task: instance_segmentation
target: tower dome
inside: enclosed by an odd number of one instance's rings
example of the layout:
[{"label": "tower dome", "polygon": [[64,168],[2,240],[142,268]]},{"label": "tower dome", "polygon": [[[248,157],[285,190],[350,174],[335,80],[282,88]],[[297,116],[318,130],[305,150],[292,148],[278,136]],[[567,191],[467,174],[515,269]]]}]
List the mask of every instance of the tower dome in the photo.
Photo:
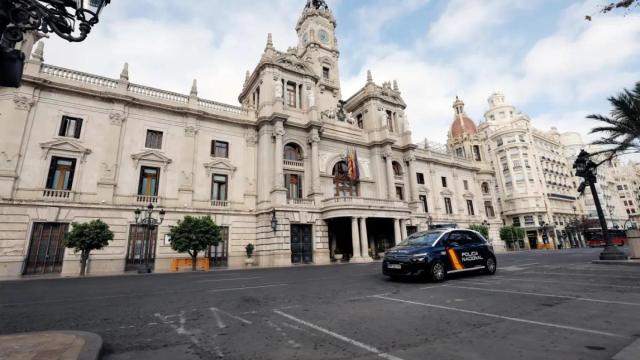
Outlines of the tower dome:
[{"label": "tower dome", "polygon": [[455,111],[454,119],[450,129],[450,133],[452,138],[458,138],[464,135],[474,135],[478,133],[477,127],[474,121],[468,117],[464,110],[464,102],[456,96],[456,101],[452,104]]}]

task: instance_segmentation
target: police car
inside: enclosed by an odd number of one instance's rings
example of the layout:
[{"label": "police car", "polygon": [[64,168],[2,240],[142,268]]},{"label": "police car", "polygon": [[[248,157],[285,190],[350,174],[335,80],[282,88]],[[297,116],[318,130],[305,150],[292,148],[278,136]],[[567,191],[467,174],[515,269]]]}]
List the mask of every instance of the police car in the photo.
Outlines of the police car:
[{"label": "police car", "polygon": [[495,274],[497,267],[496,258],[492,247],[480,233],[471,230],[453,229],[438,229],[413,234],[385,254],[382,266],[383,274],[392,278],[412,275],[423,276],[439,282],[444,280],[447,274],[469,271],[482,270],[487,274],[491,275]]}]

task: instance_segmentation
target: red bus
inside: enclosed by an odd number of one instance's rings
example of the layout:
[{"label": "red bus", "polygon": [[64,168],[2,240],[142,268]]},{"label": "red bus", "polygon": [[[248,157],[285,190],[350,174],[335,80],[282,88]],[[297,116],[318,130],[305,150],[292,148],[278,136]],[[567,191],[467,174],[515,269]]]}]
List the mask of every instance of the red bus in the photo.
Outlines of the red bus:
[{"label": "red bus", "polygon": [[[605,246],[605,242],[602,235],[602,230],[599,228],[595,228],[593,229],[589,229],[584,232],[586,242],[589,247],[601,247]],[[613,244],[619,246],[624,246],[628,244],[627,236],[626,235],[626,231],[622,230],[614,229],[608,229],[608,234]]]}]

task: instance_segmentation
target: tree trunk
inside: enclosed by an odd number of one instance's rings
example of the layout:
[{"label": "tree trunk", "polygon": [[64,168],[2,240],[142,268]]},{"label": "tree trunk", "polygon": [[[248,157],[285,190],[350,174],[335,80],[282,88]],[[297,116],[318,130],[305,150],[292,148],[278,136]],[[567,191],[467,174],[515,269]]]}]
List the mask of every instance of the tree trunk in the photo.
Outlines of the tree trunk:
[{"label": "tree trunk", "polygon": [[81,263],[80,276],[83,277],[86,275],[86,267],[89,256],[89,252],[88,251],[86,252],[83,251],[81,255]]},{"label": "tree trunk", "polygon": [[197,252],[194,252],[193,256],[192,254],[192,270],[194,273],[197,269]]}]

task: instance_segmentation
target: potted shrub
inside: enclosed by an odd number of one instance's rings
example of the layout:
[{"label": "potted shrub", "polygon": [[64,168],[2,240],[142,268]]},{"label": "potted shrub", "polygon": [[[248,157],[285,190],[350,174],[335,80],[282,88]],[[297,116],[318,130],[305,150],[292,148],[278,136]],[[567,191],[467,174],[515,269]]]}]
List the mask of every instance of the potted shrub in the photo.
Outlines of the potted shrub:
[{"label": "potted shrub", "polygon": [[339,253],[335,253],[334,255],[334,259],[337,261],[341,261],[343,259],[343,255]]},{"label": "potted shrub", "polygon": [[253,244],[251,243],[249,243],[245,248],[247,259],[245,260],[245,264],[248,266],[250,266],[254,264],[253,252],[255,248]]}]

